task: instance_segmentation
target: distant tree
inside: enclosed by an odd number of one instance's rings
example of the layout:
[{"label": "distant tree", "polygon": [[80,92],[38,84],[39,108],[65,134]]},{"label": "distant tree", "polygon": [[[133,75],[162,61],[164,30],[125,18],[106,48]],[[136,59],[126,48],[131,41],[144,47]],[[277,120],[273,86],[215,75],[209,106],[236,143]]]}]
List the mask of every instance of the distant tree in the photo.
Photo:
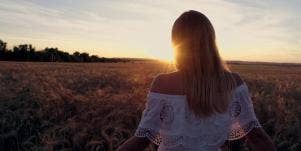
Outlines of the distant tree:
[{"label": "distant tree", "polygon": [[5,58],[7,54],[6,55],[7,51],[6,53],[7,49],[6,50],[7,43],[3,41],[0,39],[0,59],[5,59]]},{"label": "distant tree", "polygon": [[93,62],[99,62],[99,57],[97,55],[93,55],[90,57],[90,61]]},{"label": "distant tree", "polygon": [[35,53],[35,50],[30,43],[29,45],[27,44],[21,44],[23,45],[14,46],[12,54],[13,56],[13,60],[20,61],[32,61],[34,57]]},{"label": "distant tree", "polygon": [[47,60],[45,61],[54,62],[58,60],[58,54],[57,56],[58,48],[50,48],[46,47],[44,50],[45,54],[45,58],[43,58]]},{"label": "distant tree", "polygon": [[90,58],[88,53],[81,53],[80,56],[83,62],[90,62]]},{"label": "distant tree", "polygon": [[71,59],[75,62],[82,62],[82,60],[80,56],[80,52],[77,51],[73,53],[72,58],[74,59]]},{"label": "distant tree", "polygon": [[32,47],[31,43],[29,46],[29,59],[32,61],[34,61],[36,57],[35,54],[35,49],[36,48]]},{"label": "distant tree", "polygon": [[62,61],[66,62],[70,62],[71,60],[71,55],[70,57],[69,53],[65,52],[60,52],[60,57]]},{"label": "distant tree", "polygon": [[126,59],[114,58],[109,58],[99,57],[95,55],[90,56],[89,54],[85,52],[81,53],[77,51],[76,51],[71,55],[67,52],[62,51],[57,48],[50,48],[46,47],[45,49],[38,51],[36,51],[34,47],[30,44],[22,44],[15,46],[14,46],[12,50],[8,50],[7,47],[7,43],[3,41],[0,38],[0,60],[24,61],[36,61],[57,62],[114,62],[127,61]]}]

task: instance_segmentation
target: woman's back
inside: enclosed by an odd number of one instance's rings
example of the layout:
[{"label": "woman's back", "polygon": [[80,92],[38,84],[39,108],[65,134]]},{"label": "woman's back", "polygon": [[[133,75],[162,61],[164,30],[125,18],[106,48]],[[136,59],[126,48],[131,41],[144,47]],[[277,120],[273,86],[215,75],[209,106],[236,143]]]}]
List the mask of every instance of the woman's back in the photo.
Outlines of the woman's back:
[{"label": "woman's back", "polygon": [[[191,10],[182,14],[178,17],[173,25],[171,34],[173,46],[175,54],[175,64],[177,72],[166,74],[162,74],[156,77],[147,98],[147,103],[137,130],[134,137],[124,145],[127,150],[131,150],[130,145],[125,145],[137,142],[147,142],[147,138],[154,143],[159,145],[159,150],[218,150],[223,143],[227,140],[238,139],[246,135],[255,127],[261,127],[255,115],[247,86],[240,78],[238,74],[231,73],[227,66],[220,57],[216,43],[216,37],[214,28],[209,19],[203,14],[197,11]],[[252,145],[256,144],[255,148],[258,149],[268,148],[274,150],[271,142],[261,128],[258,128],[248,137]],[[259,144],[257,140],[259,135],[264,143]],[[143,149],[146,143],[135,143],[141,144]]]},{"label": "woman's back", "polygon": [[148,94],[146,107],[143,113],[139,126],[135,133],[135,136],[140,137],[146,137],[159,146],[159,150],[218,150],[226,140],[238,139],[246,135],[249,131],[255,127],[261,127],[254,113],[247,86],[242,81],[237,74],[233,75],[237,81],[238,85],[232,92],[231,100],[228,106],[228,109],[225,113],[217,114],[204,118],[200,118],[194,115],[189,109],[186,98],[184,94],[180,75],[177,71],[173,73],[158,76],[154,82],[152,89]]}]

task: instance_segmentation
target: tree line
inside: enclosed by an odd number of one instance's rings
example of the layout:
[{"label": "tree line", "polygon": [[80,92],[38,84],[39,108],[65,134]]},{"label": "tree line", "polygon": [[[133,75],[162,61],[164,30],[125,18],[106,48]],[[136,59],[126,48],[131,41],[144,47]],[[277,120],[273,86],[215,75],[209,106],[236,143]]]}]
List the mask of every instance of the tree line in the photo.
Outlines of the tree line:
[{"label": "tree line", "polygon": [[110,58],[100,57],[96,55],[88,55],[90,54],[85,52],[81,53],[77,51],[72,54],[70,54],[67,52],[62,51],[57,48],[50,48],[46,47],[45,49],[37,51],[36,50],[31,44],[21,44],[17,46],[15,46],[11,49],[7,49],[7,43],[3,41],[0,38],[0,60],[5,61],[24,61],[55,62],[125,62],[130,61],[130,59],[118,58]]}]

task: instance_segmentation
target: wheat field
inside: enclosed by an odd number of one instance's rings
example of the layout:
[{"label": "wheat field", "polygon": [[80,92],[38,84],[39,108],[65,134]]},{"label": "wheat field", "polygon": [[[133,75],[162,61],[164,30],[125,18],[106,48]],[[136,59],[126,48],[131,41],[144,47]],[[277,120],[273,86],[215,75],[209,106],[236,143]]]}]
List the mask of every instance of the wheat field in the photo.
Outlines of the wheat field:
[{"label": "wheat field", "polygon": [[[140,119],[141,113],[144,108],[145,100],[152,79],[159,73],[173,71],[172,65],[154,61],[139,61],[124,63],[42,63],[20,62],[0,62],[0,150],[78,150],[111,151],[116,149],[120,144],[133,135]],[[257,117],[266,131],[271,137],[277,146],[278,150],[301,150],[301,65],[271,64],[241,63],[230,64],[231,70],[240,74],[249,87]],[[154,146],[149,146],[148,150],[154,150]]]}]

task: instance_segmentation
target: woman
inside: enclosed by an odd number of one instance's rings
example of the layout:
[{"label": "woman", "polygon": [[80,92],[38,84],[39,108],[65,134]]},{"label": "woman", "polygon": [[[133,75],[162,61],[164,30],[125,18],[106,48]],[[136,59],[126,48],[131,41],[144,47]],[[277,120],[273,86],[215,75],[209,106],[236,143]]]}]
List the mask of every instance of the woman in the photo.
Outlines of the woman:
[{"label": "woman", "polygon": [[159,145],[158,150],[163,151],[169,150],[174,151],[213,151],[220,150],[221,146],[228,140],[233,140],[244,139],[252,150],[261,151],[276,150],[271,140],[261,127],[254,112],[252,103],[246,83],[242,81],[238,74],[232,73],[223,63],[219,55],[215,40],[215,32],[213,27],[209,20],[206,16],[199,12],[191,10],[184,13],[175,21],[172,31],[172,40],[175,50],[177,71],[171,73],[158,75],[154,80],[147,98],[147,103],[135,135],[118,148],[119,151],[143,150],[150,142]]}]

